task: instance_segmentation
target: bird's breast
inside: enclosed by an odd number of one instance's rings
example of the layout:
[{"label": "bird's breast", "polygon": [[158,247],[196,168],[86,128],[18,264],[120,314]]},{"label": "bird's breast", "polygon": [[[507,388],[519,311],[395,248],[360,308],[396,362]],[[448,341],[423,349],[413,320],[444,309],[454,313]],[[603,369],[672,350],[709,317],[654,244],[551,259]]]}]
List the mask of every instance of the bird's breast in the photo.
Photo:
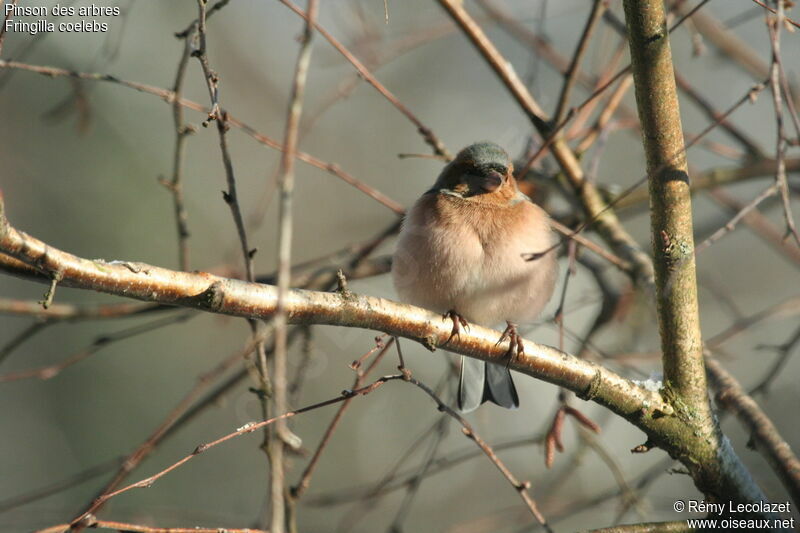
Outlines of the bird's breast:
[{"label": "bird's breast", "polygon": [[468,320],[486,325],[494,325],[504,320],[523,321],[536,316],[551,295],[556,262],[552,253],[538,261],[525,262],[521,254],[542,251],[552,244],[552,235],[547,217],[541,209],[529,202],[522,202],[508,207],[486,206],[456,198],[451,199],[437,195],[425,195],[409,212],[400,235],[393,271],[395,285],[402,299],[410,303],[439,311],[454,309]]}]

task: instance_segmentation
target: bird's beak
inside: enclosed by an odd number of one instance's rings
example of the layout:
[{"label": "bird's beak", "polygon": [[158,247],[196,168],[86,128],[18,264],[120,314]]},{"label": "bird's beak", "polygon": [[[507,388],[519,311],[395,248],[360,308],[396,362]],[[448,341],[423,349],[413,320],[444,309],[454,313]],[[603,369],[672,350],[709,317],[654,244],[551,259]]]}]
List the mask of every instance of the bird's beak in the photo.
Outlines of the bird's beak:
[{"label": "bird's beak", "polygon": [[496,171],[492,170],[485,175],[481,181],[481,187],[485,192],[490,193],[496,191],[502,185],[504,180],[503,175]]}]

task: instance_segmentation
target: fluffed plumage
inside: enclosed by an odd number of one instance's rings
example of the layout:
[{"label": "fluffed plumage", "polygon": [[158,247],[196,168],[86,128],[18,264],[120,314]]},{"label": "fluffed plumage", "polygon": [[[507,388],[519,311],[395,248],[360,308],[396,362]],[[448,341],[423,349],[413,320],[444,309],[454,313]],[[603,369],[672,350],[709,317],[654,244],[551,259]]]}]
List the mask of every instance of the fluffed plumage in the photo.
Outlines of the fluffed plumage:
[{"label": "fluffed plumage", "polygon": [[[443,313],[451,311],[470,322],[490,327],[503,323],[529,323],[536,319],[552,295],[557,275],[556,254],[552,251],[533,261],[524,261],[522,254],[546,251],[555,243],[548,215],[517,189],[512,164],[506,152],[496,144],[484,142],[467,146],[444,168],[433,187],[421,196],[407,214],[399,238],[392,271],[395,288],[403,301]],[[510,409],[519,405],[517,394],[508,368],[463,357],[459,390],[459,407],[467,413],[487,400]],[[458,330],[457,317],[454,321],[454,331]]]}]

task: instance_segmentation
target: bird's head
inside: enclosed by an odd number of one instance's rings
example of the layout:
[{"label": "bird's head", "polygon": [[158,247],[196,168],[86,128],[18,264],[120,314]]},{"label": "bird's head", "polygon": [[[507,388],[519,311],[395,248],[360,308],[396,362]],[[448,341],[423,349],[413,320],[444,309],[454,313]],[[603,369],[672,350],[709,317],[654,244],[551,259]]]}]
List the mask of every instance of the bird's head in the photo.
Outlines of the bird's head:
[{"label": "bird's head", "polygon": [[516,184],[513,175],[513,165],[507,153],[497,144],[489,142],[479,142],[468,146],[459,152],[454,160],[445,167],[430,192],[450,195],[466,199],[485,200],[490,199],[500,201],[512,198],[517,193]]}]

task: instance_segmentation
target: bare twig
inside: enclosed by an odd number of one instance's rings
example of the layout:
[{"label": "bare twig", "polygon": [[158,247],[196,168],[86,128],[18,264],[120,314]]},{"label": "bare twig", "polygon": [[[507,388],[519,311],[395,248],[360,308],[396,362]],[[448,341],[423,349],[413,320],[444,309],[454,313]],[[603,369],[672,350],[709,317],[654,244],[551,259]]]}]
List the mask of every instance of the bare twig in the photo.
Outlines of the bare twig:
[{"label": "bare twig", "polygon": [[[712,168],[692,176],[691,189],[693,193],[699,191],[756,178],[774,177],[776,161],[770,158],[765,158],[737,166]],[[617,195],[611,203],[619,209],[623,209],[647,202],[647,189],[632,190],[626,194]],[[786,159],[786,166],[787,172],[800,172],[800,158]],[[747,100],[746,96],[736,104],[736,108]]]},{"label": "bare twig", "polygon": [[166,310],[171,309],[148,303],[127,302],[112,304],[82,304],[54,303],[44,310],[38,302],[0,298],[0,314],[7,314],[25,316],[32,316],[50,321],[110,319],[132,317],[155,310]]},{"label": "bare twig", "polygon": [[[755,3],[774,14],[777,14],[778,11],[774,8],[765,4],[765,3],[760,0],[751,0]],[[800,29],[800,24],[789,17],[784,15],[784,19],[793,26]]]},{"label": "bare twig", "polygon": [[786,236],[792,236],[800,246],[800,236],[796,228],[792,211],[785,164],[787,141],[783,121],[783,102],[782,95],[783,89],[780,64],[780,32],[784,17],[784,0],[778,0],[777,17],[773,20],[766,20],[772,49],[772,61],[770,69],[770,86],[773,97],[773,103],[776,120],[777,137],[775,158],[777,163],[775,177],[778,191],[783,202],[783,209],[787,230]]},{"label": "bare twig", "polygon": [[7,343],[0,348],[0,364],[21,345],[28,340],[44,330],[48,326],[52,325],[53,321],[35,321],[15,336],[10,339]]},{"label": "bare twig", "polygon": [[[440,139],[403,104],[398,100],[396,96],[380,83],[364,64],[360,61],[325,29],[315,22],[313,26],[326,40],[356,68],[360,75],[416,126],[418,131],[423,138],[431,147],[435,154],[445,157],[449,160],[452,156]],[[288,0],[278,0],[283,4],[297,14],[307,20],[309,15]]]},{"label": "bare twig", "polygon": [[[724,55],[732,59],[734,63],[750,74],[755,80],[763,80],[770,77],[770,66],[743,40],[731,32],[718,20],[710,13],[705,10],[692,14],[692,22],[695,28],[715,47]],[[675,5],[680,13],[685,14],[692,10],[688,2],[680,2]],[[796,94],[796,87],[792,86],[792,92]]]},{"label": "bare twig", "polygon": [[[369,385],[356,390],[343,391],[341,396],[313,404],[296,410],[290,411],[260,422],[251,422],[231,433],[225,435],[211,442],[197,446],[194,451],[166,468],[151,476],[126,486],[115,491],[101,496],[94,502],[93,507],[102,505],[107,501],[119,495],[134,489],[151,487],[157,480],[186,463],[198,455],[231,439],[244,435],[273,424],[279,420],[284,420],[306,412],[344,401],[353,396],[369,394],[389,381],[403,379],[402,373],[383,377]],[[88,517],[92,516],[90,510],[70,522],[72,526],[79,525]]]},{"label": "bare twig", "polygon": [[571,91],[576,81],[579,66],[587,50],[591,37],[607,6],[607,0],[594,0],[590,13],[566,73],[554,115],[552,121],[557,124],[564,119],[569,103]]},{"label": "bare twig", "polygon": [[60,480],[54,482],[50,482],[47,486],[17,495],[13,497],[0,501],[0,513],[1,513],[32,503],[76,486],[107,473],[120,465],[123,461],[123,457],[118,457],[107,461],[103,462]]},{"label": "bare twig", "polygon": [[[291,495],[293,499],[298,500],[302,497],[309,486],[311,478],[319,461],[320,456],[327,446],[330,441],[344,414],[352,402],[352,397],[344,402],[331,420],[311,459],[310,459],[299,480],[291,489]],[[394,343],[396,339],[392,337],[384,346],[380,347],[380,351],[366,370],[362,371],[356,367],[357,374],[352,388],[357,389],[363,386],[367,377]],[[375,350],[371,350],[366,354],[369,355]]]},{"label": "bare twig", "polygon": [[741,220],[757,207],[761,202],[775,194],[778,188],[777,184],[772,184],[754,198],[747,204],[741,207],[737,213],[723,226],[702,242],[695,247],[695,254],[699,254],[728,233],[734,230],[739,221]]},{"label": "bare twig", "polygon": [[764,378],[750,391],[750,395],[754,396],[760,393],[767,394],[775,379],[792,355],[793,350],[800,344],[800,327],[798,327],[792,335],[789,340],[782,344],[777,346],[765,346],[760,348],[768,349],[770,348],[778,352],[778,357]]},{"label": "bare twig", "polygon": [[621,104],[624,97],[629,89],[633,84],[633,79],[631,75],[626,75],[621,80],[617,87],[611,95],[589,131],[581,141],[576,148],[576,152],[581,153],[585,152],[594,142],[600,135],[600,133],[610,125],[611,120]]},{"label": "bare twig", "polygon": [[[204,390],[234,365],[241,362],[243,358],[252,353],[258,344],[263,342],[266,334],[262,333],[261,337],[256,337],[250,340],[244,349],[234,351],[212,369],[197,378],[197,382],[194,386],[169,413],[153,432],[132,452],[125,458],[120,467],[110,481],[104,485],[93,501],[87,507],[85,513],[96,514],[104,503],[103,496],[116,490],[119,486],[157,447],[166,437],[189,419],[190,408]],[[244,369],[241,373],[242,378],[248,374]]]},{"label": "bare twig", "polygon": [[453,418],[461,424],[463,433],[476,444],[493,463],[519,494],[534,517],[547,531],[552,532],[551,528],[539,510],[537,505],[528,491],[530,487],[530,482],[520,482],[497,456],[493,449],[475,432],[470,423],[445,403],[425,384],[410,376],[406,376],[404,380],[421,389],[436,402],[438,409]]},{"label": "bare twig", "polygon": [[[66,77],[94,81],[100,81],[112,83],[148,94],[156,95],[169,103],[176,101],[183,107],[206,114],[211,113],[209,109],[196,102],[183,98],[177,98],[173,91],[137,82],[123,80],[109,74],[82,72],[77,72],[66,69],[33,65],[0,59],[0,68],[23,70],[51,77]],[[340,168],[337,164],[326,162],[308,154],[298,151],[296,155],[297,159],[331,174],[373,198],[398,214],[404,213],[404,207],[374,188],[354,177]],[[284,147],[281,143],[261,133],[257,130],[228,113],[227,118],[228,124],[241,130],[260,143],[274,149],[282,151]]]},{"label": "bare twig", "polygon": [[45,380],[51,379],[67,368],[85,359],[113,343],[147,333],[157,329],[185,321],[191,318],[193,314],[182,313],[175,316],[166,317],[119,331],[98,336],[89,346],[71,355],[58,363],[31,369],[16,371],[0,375],[0,383],[15,381],[34,378]]},{"label": "bare twig", "polygon": [[675,77],[678,88],[692,100],[711,120],[716,122],[720,127],[741,145],[750,157],[760,159],[764,157],[761,147],[743,131],[724,118],[709,100],[708,100],[696,90],[686,78],[676,71]]},{"label": "bare twig", "polygon": [[[280,181],[278,260],[278,294],[275,321],[275,346],[273,383],[274,393],[273,399],[276,412],[280,413],[288,411],[287,335],[286,301],[289,289],[292,236],[292,200],[294,185],[294,164],[302,106],[311,54],[311,47],[318,7],[317,0],[309,0],[304,29],[294,75],[286,122]],[[282,419],[275,426],[275,435],[266,443],[271,463],[271,486],[270,490],[271,512],[271,533],[284,533],[286,526],[285,477],[285,465],[283,461],[284,443],[299,448],[299,440],[291,434]]]},{"label": "bare twig", "polygon": [[[244,349],[235,351],[211,370],[199,377],[195,385],[172,410],[147,439],[136,448],[126,459],[111,481],[101,490],[97,497],[114,490],[153,452],[160,443],[198,415],[204,409],[212,405],[222,396],[248,376],[248,371],[244,368],[232,376],[205,397],[193,404],[196,398],[230,367],[258,348],[266,338],[266,332],[262,331],[250,340]],[[389,229],[381,232],[377,237],[358,247],[351,247],[352,257],[348,259],[349,267],[356,269],[365,262],[367,256],[396,228],[393,224]],[[332,282],[332,275],[318,276],[308,279],[298,276],[291,284],[328,290]],[[300,330],[295,328],[289,335],[289,343]],[[100,507],[93,507],[91,501],[87,507],[95,514]],[[270,283],[276,276],[267,276],[262,282]],[[353,270],[350,277],[356,277],[359,271]]]},{"label": "bare twig", "polygon": [[211,103],[211,107],[208,113],[207,118],[202,124],[206,128],[209,122],[219,119],[220,114],[219,91],[219,78],[216,72],[211,69],[207,58],[206,33],[206,7],[208,0],[198,0],[199,16],[197,22],[197,30],[195,34],[198,41],[198,45],[191,53],[192,57],[197,57],[201,64],[207,87]]},{"label": "bare twig", "polygon": [[[184,107],[180,104],[183,86],[191,53],[191,46],[189,37],[184,37],[182,54],[179,60],[172,89],[174,96],[172,103],[172,113],[175,132],[175,143],[173,161],[172,179],[166,185],[172,196],[178,239],[178,250],[180,270],[189,271],[190,255],[188,241],[190,234],[188,227],[188,216],[184,201],[183,186],[183,171],[186,141],[194,129],[184,122]],[[197,27],[194,23],[191,27]]]}]

